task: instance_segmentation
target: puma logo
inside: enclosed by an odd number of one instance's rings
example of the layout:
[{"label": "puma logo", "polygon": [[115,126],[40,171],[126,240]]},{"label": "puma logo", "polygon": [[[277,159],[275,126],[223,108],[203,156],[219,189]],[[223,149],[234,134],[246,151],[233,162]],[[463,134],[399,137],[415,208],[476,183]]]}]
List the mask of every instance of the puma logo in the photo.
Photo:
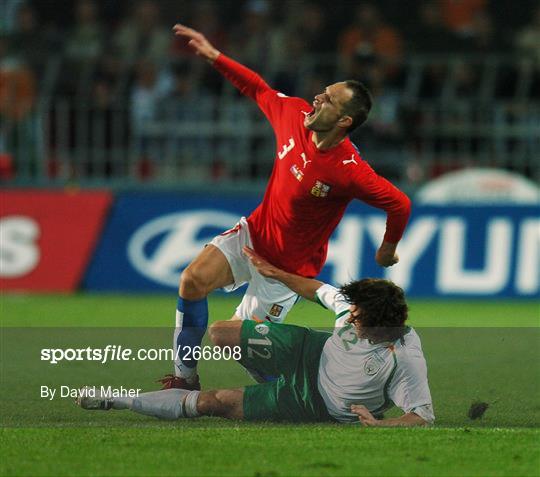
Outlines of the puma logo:
[{"label": "puma logo", "polygon": [[301,156],[304,163],[303,166],[304,170],[305,169],[308,163],[312,162],[311,160],[307,160],[306,157],[305,153],[301,153]]},{"label": "puma logo", "polygon": [[348,160],[344,160],[341,162],[345,165],[348,164],[353,163],[357,165],[359,164],[355,161],[354,155],[350,157],[352,158]]}]

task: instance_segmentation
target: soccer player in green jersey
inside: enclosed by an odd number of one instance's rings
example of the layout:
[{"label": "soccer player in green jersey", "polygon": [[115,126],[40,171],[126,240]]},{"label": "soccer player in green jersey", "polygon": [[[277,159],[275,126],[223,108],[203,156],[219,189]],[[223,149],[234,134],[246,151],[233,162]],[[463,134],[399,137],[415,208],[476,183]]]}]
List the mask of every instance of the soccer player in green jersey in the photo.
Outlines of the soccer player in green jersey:
[{"label": "soccer player in green jersey", "polygon": [[[250,321],[222,321],[214,323],[209,330],[210,339],[216,346],[241,348],[240,364],[262,374],[279,376],[276,381],[253,385],[238,389],[223,389],[206,391],[170,389],[142,394],[133,398],[109,398],[84,388],[76,402],[85,409],[127,409],[164,419],[173,419],[212,416],[251,421],[333,422],[350,423],[359,422],[367,426],[417,426],[432,423],[434,418],[425,362],[419,337],[413,329],[405,325],[408,311],[403,291],[390,281],[379,279],[362,279],[337,288],[318,281],[286,272],[274,266],[246,246],[244,252],[261,275],[281,282],[304,298],[317,302],[335,314],[334,333],[321,332],[298,326]],[[397,406],[404,412],[400,417],[383,419],[381,414],[393,405]]]}]

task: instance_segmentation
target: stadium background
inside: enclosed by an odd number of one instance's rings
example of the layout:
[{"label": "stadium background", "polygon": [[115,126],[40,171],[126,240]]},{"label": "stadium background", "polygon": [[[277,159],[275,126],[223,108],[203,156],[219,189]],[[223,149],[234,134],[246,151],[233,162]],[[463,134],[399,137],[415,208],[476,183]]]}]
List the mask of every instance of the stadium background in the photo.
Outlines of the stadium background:
[{"label": "stadium background", "polygon": [[[170,33],[177,18],[203,31],[219,48],[262,74],[270,84],[287,94],[311,98],[328,83],[349,77],[362,79],[377,98],[369,122],[352,137],[367,162],[414,198],[422,185],[448,172],[474,168],[495,168],[517,173],[533,182],[540,180],[540,99],[539,41],[540,9],[535,2],[487,2],[482,0],[414,2],[337,2],[331,6],[324,2],[209,1],[71,2],[3,1],[0,74],[3,82],[0,93],[0,179],[4,187],[17,187],[4,201],[4,245],[2,287],[17,290],[65,291],[80,288],[106,290],[174,290],[181,270],[212,235],[232,226],[239,215],[247,215],[257,204],[272,166],[275,147],[272,131],[260,112]],[[402,265],[388,273],[412,295],[535,296],[540,282],[535,273],[535,209],[424,209],[417,200],[409,232],[409,247],[401,243]],[[381,275],[372,258],[381,230],[381,215],[354,205],[335,235],[323,279],[338,283],[360,275]],[[508,177],[484,180],[497,202],[509,194]],[[451,264],[444,250],[452,240],[458,249]],[[144,228],[147,241],[133,245],[134,236]],[[85,195],[85,190],[98,188],[103,194]],[[37,197],[26,190],[30,187],[40,187]],[[21,211],[34,217],[13,219]],[[460,217],[456,226],[443,218]],[[85,216],[79,213],[81,206],[89,208]],[[456,197],[467,192],[456,187]],[[69,261],[63,253],[71,246]],[[54,217],[46,212],[56,206]],[[184,222],[196,221],[191,229]]]},{"label": "stadium background", "polygon": [[[155,461],[154,447],[172,459],[178,450],[174,441],[190,442],[189,468],[182,474],[281,475],[350,475],[356,468],[329,451],[336,448],[369,453],[371,475],[395,474],[397,461],[403,475],[536,475],[540,457],[533,443],[540,424],[538,396],[540,251],[537,184],[540,180],[540,4],[530,0],[469,0],[348,2],[298,1],[48,1],[0,0],[0,287],[2,291],[2,445],[7,457],[1,475],[168,474],[171,468]],[[99,380],[102,369],[78,368],[55,375],[50,368],[39,368],[24,347],[71,342],[79,327],[96,327],[119,340],[125,333],[114,327],[131,327],[134,339],[169,340],[179,272],[210,238],[256,207],[271,169],[275,147],[272,132],[261,113],[170,33],[177,20],[201,30],[221,50],[259,72],[273,86],[287,94],[310,98],[328,84],[351,76],[365,81],[376,98],[369,122],[352,137],[366,161],[410,195],[414,205],[413,217],[399,249],[402,263],[384,272],[372,260],[385,216],[369,207],[353,203],[332,239],[324,280],[339,282],[358,276],[388,276],[402,285],[411,299],[411,320],[423,338],[440,427],[436,432],[373,433],[350,449],[343,440],[356,441],[350,430],[320,427],[245,426],[230,439],[236,427],[204,421],[179,428],[117,417],[112,421],[117,430],[90,429],[109,424],[103,416],[83,416],[68,403],[44,403],[26,391],[40,379]],[[503,172],[475,182],[457,179],[450,204],[422,201],[423,187],[446,174],[479,168]],[[155,388],[149,380],[169,369],[162,363],[153,367],[105,374],[109,380]],[[329,325],[322,311],[300,302],[289,322],[319,327]],[[210,298],[212,319],[228,319],[238,298],[215,295]],[[203,364],[203,385],[230,385],[228,371]],[[468,405],[479,398],[491,405],[483,420],[469,420]],[[525,179],[528,200],[512,200],[516,177]],[[84,457],[75,449],[81,426],[88,440]],[[119,444],[104,451],[100,444],[112,435]],[[514,373],[516,365],[527,362],[531,373]],[[244,385],[246,377],[234,375],[231,380]],[[205,448],[211,433],[215,450]],[[155,333],[140,327],[160,327]]]}]

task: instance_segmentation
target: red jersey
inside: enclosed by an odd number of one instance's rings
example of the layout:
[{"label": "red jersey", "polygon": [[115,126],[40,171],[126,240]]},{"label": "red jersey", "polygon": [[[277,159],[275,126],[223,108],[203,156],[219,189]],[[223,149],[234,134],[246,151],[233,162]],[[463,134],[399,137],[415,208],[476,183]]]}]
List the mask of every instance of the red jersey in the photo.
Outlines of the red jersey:
[{"label": "red jersey", "polygon": [[361,158],[357,149],[348,137],[338,145],[326,150],[319,150],[312,140],[312,131],[304,127],[304,118],[312,109],[311,105],[301,98],[289,97],[271,88],[259,75],[221,53],[214,63],[214,67],[238,88],[245,95],[255,100],[272,125],[276,136],[277,152],[272,173],[262,202],[247,219],[255,251],[275,265],[289,272],[312,278],[319,273],[326,259],[329,238],[341,219],[349,202],[356,198],[387,212],[385,240],[396,244],[401,238],[410,214],[410,201],[407,196],[385,179],[377,175],[369,165]]}]

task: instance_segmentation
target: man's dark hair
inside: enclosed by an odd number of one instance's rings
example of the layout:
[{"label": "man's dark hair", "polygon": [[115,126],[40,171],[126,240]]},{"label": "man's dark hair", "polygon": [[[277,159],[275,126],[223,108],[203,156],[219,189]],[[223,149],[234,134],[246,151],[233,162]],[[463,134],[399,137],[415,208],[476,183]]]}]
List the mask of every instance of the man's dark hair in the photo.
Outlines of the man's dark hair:
[{"label": "man's dark hair", "polygon": [[408,328],[404,325],[408,315],[408,309],[403,290],[392,282],[388,280],[369,278],[358,281],[354,281],[341,287],[340,290],[348,302],[358,307],[359,314],[358,319],[361,325],[360,333],[362,338],[366,338],[373,342],[394,341],[402,337]]},{"label": "man's dark hair", "polygon": [[366,121],[372,106],[372,98],[370,93],[364,84],[355,80],[348,80],[344,82],[348,88],[352,91],[353,95],[351,99],[344,105],[344,113],[352,118],[353,121],[351,125],[348,129],[348,133],[354,130]]}]

